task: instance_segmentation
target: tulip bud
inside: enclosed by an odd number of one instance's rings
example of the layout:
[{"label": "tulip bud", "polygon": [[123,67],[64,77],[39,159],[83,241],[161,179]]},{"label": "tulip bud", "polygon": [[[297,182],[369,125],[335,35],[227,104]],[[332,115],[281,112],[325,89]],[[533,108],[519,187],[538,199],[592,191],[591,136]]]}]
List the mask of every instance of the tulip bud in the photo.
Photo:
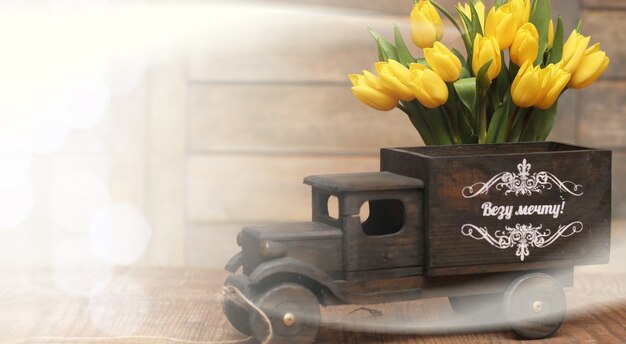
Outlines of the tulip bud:
[{"label": "tulip bud", "polygon": [[354,74],[348,75],[353,85],[352,90],[353,94],[363,103],[377,110],[384,111],[389,111],[396,107],[398,103],[398,98],[391,92],[384,87],[378,77],[365,70],[363,75]]},{"label": "tulip bud", "polygon": [[563,50],[563,69],[571,73],[575,71],[580,63],[588,46],[591,37],[585,37],[574,30],[564,45]]},{"label": "tulip bud", "polygon": [[498,45],[498,41],[494,38],[483,37],[479,34],[477,34],[474,41],[472,64],[473,71],[477,75],[482,67],[491,60],[492,62],[488,70],[487,75],[490,80],[494,80],[499,74],[501,70],[501,53]]},{"label": "tulip bud", "polygon": [[432,109],[433,109],[443,104],[447,101],[449,95],[447,85],[436,73],[422,65],[414,63],[410,65],[411,79],[412,80],[409,84],[410,89],[413,91],[418,101],[426,107]]},{"label": "tulip bud", "polygon": [[[485,22],[485,18],[486,8],[482,0],[478,0],[474,5],[475,8],[478,15],[481,26],[481,28],[484,28]],[[461,11],[470,19],[472,19],[472,13],[470,5],[467,3],[462,4],[458,2],[457,6],[457,10]],[[465,26],[465,22],[461,21],[464,26]],[[468,29],[466,26],[465,28],[466,32]]]},{"label": "tulip bud", "polygon": [[571,74],[563,69],[561,63],[557,64],[550,64],[542,70],[543,74],[543,80],[540,92],[535,107],[544,110],[550,108],[557,100],[567,85],[571,77]]},{"label": "tulip bud", "polygon": [[529,22],[531,9],[531,5],[529,0],[510,0],[509,3],[511,7],[511,12],[515,19],[516,30],[518,29],[523,25]]},{"label": "tulip bud", "polygon": [[542,81],[541,78],[540,67],[538,66],[533,67],[533,62],[527,60],[520,68],[511,86],[511,94],[513,102],[519,107],[524,108],[530,107],[534,105],[538,97],[538,92],[540,89]]},{"label": "tulip bud", "polygon": [[554,42],[554,38],[555,34],[554,31],[554,24],[552,19],[551,18],[549,23],[548,38],[548,47],[551,48],[552,48]]},{"label": "tulip bud", "polygon": [[539,36],[536,27],[531,23],[526,23],[517,31],[510,49],[510,56],[512,61],[519,66],[528,61],[534,62],[537,57],[539,46],[538,42]]},{"label": "tulip bud", "polygon": [[443,36],[443,24],[441,18],[436,9],[430,2],[429,0],[420,0],[419,3],[415,4],[411,12],[410,17],[412,39],[415,45],[421,48],[433,47],[435,41],[439,41]]},{"label": "tulip bud", "polygon": [[413,92],[409,89],[408,85],[410,81],[410,72],[405,66],[394,60],[389,59],[388,62],[380,62],[376,63],[375,67],[380,77],[380,79],[384,87],[396,94],[401,100],[407,101],[411,101],[415,99]]},{"label": "tulip bud", "polygon": [[600,44],[596,43],[585,51],[584,55],[577,69],[573,73],[568,86],[572,88],[578,89],[586,87],[595,81],[602,75],[609,65],[610,59],[607,57],[605,52],[600,50]]},{"label": "tulip bud", "polygon": [[517,24],[518,20],[512,12],[512,8],[510,2],[499,7],[498,9],[492,8],[487,15],[485,26],[485,37],[491,38],[495,38],[499,44],[499,49],[503,51],[509,48],[513,42],[514,36],[518,28]]},{"label": "tulip bud", "polygon": [[424,48],[424,55],[427,62],[434,72],[438,74],[445,82],[453,82],[459,79],[462,68],[461,62],[456,55],[453,54],[446,46],[439,42],[435,42],[434,48]]}]

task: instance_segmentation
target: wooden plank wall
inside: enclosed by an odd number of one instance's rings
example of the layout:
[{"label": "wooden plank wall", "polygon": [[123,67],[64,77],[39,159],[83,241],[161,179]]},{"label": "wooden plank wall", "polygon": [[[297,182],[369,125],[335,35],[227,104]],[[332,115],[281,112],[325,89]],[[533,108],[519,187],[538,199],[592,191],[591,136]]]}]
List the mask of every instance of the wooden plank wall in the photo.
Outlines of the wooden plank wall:
[{"label": "wooden plank wall", "polygon": [[[203,265],[220,266],[236,251],[235,236],[243,225],[308,220],[310,216],[310,189],[301,183],[304,176],[319,173],[377,171],[379,147],[422,145],[419,137],[401,111],[377,112],[359,103],[351,94],[347,74],[372,68],[377,56],[373,41],[367,31],[368,26],[389,37],[396,23],[408,41],[411,0],[276,0],[266,1],[184,0],[156,0],[145,3],[172,6],[196,5],[210,18],[210,5],[245,5],[248,14],[217,20],[212,31],[199,33],[191,43],[181,41],[178,51],[146,66],[146,75],[130,94],[114,97],[106,118],[92,131],[73,131],[62,153],[37,157],[33,163],[33,186],[37,194],[32,216],[19,230],[0,233],[0,262],[22,261],[36,265],[49,264],[66,241],[75,235],[53,225],[48,202],[55,172],[86,168],[106,182],[114,202],[129,202],[141,210],[152,226],[152,240],[140,263],[148,265]],[[583,92],[569,91],[561,101],[560,116],[550,139],[614,149],[614,216],[626,218],[626,129],[624,97],[626,71],[620,67],[626,59],[626,38],[623,24],[626,20],[626,2],[618,0],[552,0],[554,12],[562,15],[570,30],[582,15],[585,33],[602,42],[613,63],[602,80]],[[462,49],[460,40],[449,24],[443,42]],[[446,0],[443,4],[450,9],[458,1]]]},{"label": "wooden plank wall", "polygon": [[[188,139],[187,212],[187,263],[194,265],[222,265],[225,259],[238,250],[233,239],[244,224],[310,220],[310,188],[302,184],[302,178],[309,174],[372,171],[379,169],[378,153],[379,147],[423,144],[401,112],[380,113],[362,105],[351,95],[347,74],[372,68],[376,58],[375,46],[367,31],[368,25],[381,32],[391,32],[395,22],[409,38],[408,18],[403,14],[411,8],[409,1],[349,1],[341,2],[308,0],[263,2],[263,7],[269,10],[269,18],[261,18],[253,31],[242,37],[236,37],[226,55],[216,54],[212,46],[202,43],[194,44],[189,55]],[[288,16],[279,15],[287,10]]]},{"label": "wooden plank wall", "polygon": [[609,148],[613,150],[613,209],[614,217],[625,218],[626,213],[626,104],[624,97],[626,90],[626,72],[622,66],[626,61],[626,2],[618,0],[581,0],[581,16],[584,24],[583,33],[592,37],[592,42],[601,42],[603,48],[611,59],[611,63],[601,81],[580,92],[580,106],[578,110],[577,137],[579,142],[583,144]]},{"label": "wooden plank wall", "polygon": [[[309,220],[310,214],[309,188],[301,184],[302,176],[318,173],[373,171],[378,169],[378,151],[379,147],[422,145],[407,119],[398,110],[382,113],[366,108],[353,98],[345,75],[365,69],[371,69],[376,58],[375,47],[365,28],[370,27],[384,34],[390,33],[395,22],[408,40],[409,36],[408,16],[413,2],[404,0],[382,1],[276,0],[263,3],[265,8],[280,11],[287,8],[293,11],[289,17],[260,18],[253,33],[249,32],[245,38],[237,37],[229,50],[216,55],[213,45],[203,41],[193,45],[189,55],[187,195],[187,263],[194,265],[220,265],[228,255],[236,251],[234,240],[236,233],[246,224]],[[579,135],[577,95],[571,91],[563,100],[560,119],[551,139],[575,143]],[[554,11],[561,14],[570,28],[577,22],[579,7],[571,1],[553,1]],[[444,42],[461,48],[461,43],[452,26],[447,25]],[[450,10],[457,1],[443,1]]]}]

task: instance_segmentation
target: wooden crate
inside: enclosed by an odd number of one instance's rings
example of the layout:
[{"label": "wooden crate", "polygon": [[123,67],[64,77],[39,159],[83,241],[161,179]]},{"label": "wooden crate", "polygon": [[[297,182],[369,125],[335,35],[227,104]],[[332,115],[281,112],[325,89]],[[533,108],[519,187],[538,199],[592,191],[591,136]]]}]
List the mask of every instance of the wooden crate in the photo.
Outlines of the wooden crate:
[{"label": "wooden crate", "polygon": [[422,179],[425,184],[425,197],[424,208],[426,237],[425,258],[427,275],[445,275],[564,267],[608,262],[610,241],[611,191],[611,152],[550,142],[536,143],[382,149],[381,154],[381,170]]}]

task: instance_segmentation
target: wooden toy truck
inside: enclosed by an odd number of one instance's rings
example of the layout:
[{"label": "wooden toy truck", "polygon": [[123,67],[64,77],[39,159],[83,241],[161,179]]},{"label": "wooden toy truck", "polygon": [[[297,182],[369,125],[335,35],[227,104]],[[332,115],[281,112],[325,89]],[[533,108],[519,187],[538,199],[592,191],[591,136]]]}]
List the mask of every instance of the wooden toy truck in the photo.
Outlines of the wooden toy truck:
[{"label": "wooden toy truck", "polygon": [[[538,143],[381,149],[381,172],[353,174],[309,176],[303,181],[312,187],[312,222],[245,227],[236,238],[242,250],[228,262],[226,269],[233,274],[226,280],[226,287],[236,288],[266,314],[272,325],[272,342],[312,342],[316,336],[320,317],[320,305],[383,303],[434,297],[448,297],[455,311],[470,312],[485,299],[500,307],[511,328],[523,338],[544,338],[555,332],[564,320],[566,306],[563,287],[573,286],[573,266],[608,263],[610,242],[611,152],[550,142]],[[233,298],[226,298],[223,305],[225,314],[236,329],[263,341],[270,330],[259,311]],[[329,200],[332,196],[338,200],[338,217],[331,216]],[[363,204],[370,206],[368,217],[360,215]]]}]

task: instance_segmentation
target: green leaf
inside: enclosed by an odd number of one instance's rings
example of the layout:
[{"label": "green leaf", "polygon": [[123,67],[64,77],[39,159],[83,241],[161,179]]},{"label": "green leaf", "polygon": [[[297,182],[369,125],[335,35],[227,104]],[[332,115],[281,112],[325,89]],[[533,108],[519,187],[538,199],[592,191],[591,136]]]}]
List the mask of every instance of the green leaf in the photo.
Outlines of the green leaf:
[{"label": "green leaf", "polygon": [[463,68],[467,68],[467,62],[465,58],[457,49],[453,48],[451,50],[454,55],[460,60]]},{"label": "green leaf", "polygon": [[459,78],[460,79],[472,78],[473,77],[469,71],[469,70],[464,67],[461,70],[461,72]]},{"label": "green leaf", "polygon": [[553,63],[557,63],[562,60],[564,41],[563,22],[561,17],[559,16],[553,44],[550,55],[550,60],[549,58],[548,64]]},{"label": "green leaf", "polygon": [[424,116],[429,125],[433,131],[433,135],[437,143],[441,145],[450,145],[454,144],[454,142],[450,132],[448,129],[447,116],[443,111],[441,107],[433,109],[426,109]]},{"label": "green leaf", "polygon": [[380,54],[385,59],[381,59],[381,61],[387,61],[388,59],[392,59],[398,61],[399,59],[397,49],[389,42],[383,37],[378,34],[370,28],[368,30],[373,37],[375,39],[382,54]]},{"label": "green leaf", "polygon": [[533,111],[529,120],[521,141],[545,141],[549,135],[553,127],[556,120],[558,109],[558,102],[556,102],[550,109],[542,110],[535,108]]},{"label": "green leaf", "polygon": [[483,35],[483,32],[478,14],[475,7],[473,3],[470,2],[470,6],[472,19],[474,35],[479,34]]},{"label": "green leaf", "polygon": [[431,130],[428,124],[424,118],[424,109],[413,106],[412,102],[407,102],[401,101],[402,108],[400,107],[407,115],[412,124],[418,132],[426,145],[434,145],[435,141]]},{"label": "green leaf", "polygon": [[419,101],[415,100],[410,102],[405,102],[408,109],[412,112],[421,114],[423,120],[426,124],[430,131],[432,138],[432,144],[437,145],[449,145],[453,144],[452,136],[448,130],[448,126],[445,114],[443,112],[440,107],[433,109],[425,108]]},{"label": "green leaf", "polygon": [[[437,1],[431,0],[431,4],[434,6],[453,24],[461,36],[464,42],[467,52],[471,51],[472,42],[470,41],[468,36],[466,33],[449,11],[448,11],[440,4]],[[419,3],[415,0],[414,3]]]},{"label": "green leaf", "polygon": [[[512,82],[509,70],[506,66],[505,61],[505,57],[503,53],[501,56],[501,64],[502,68],[496,80],[496,97],[501,101],[503,100],[507,91],[510,87]],[[494,106],[494,108],[496,107],[498,106]]]},{"label": "green leaf", "polygon": [[474,28],[471,20],[464,12],[459,9],[457,9],[459,16],[462,21],[464,25],[464,27],[468,30],[465,33],[467,36],[472,45],[473,45],[475,34]]},{"label": "green leaf", "polygon": [[409,51],[403,39],[400,31],[398,27],[394,25],[394,37],[398,55],[400,63],[408,67],[410,64],[415,62],[415,59]]},{"label": "green leaf", "polygon": [[487,143],[499,143],[506,142],[507,136],[509,117],[511,114],[511,99],[510,88],[506,92],[501,106],[497,108],[492,117],[491,121],[489,125],[487,136]]},{"label": "green leaf", "polygon": [[491,81],[488,76],[487,73],[490,67],[493,62],[493,59],[491,59],[481,67],[478,73],[477,78],[477,84],[482,93],[479,94],[485,95],[487,92],[491,84]]},{"label": "green leaf", "polygon": [[582,19],[578,22],[576,29],[577,33],[582,33],[583,26]]},{"label": "green leaf", "polygon": [[427,62],[425,58],[417,58],[416,61],[416,63],[420,64],[428,68],[430,68],[430,67]]},{"label": "green leaf", "polygon": [[496,8],[496,9],[503,5],[508,1],[506,0],[496,0],[495,2],[494,0],[494,5]]},{"label": "green leaf", "polygon": [[530,19],[530,22],[534,24],[539,34],[539,48],[537,58],[534,65],[539,65],[543,63],[544,54],[548,47],[548,36],[549,24],[551,16],[550,1],[548,0],[536,0],[534,4],[534,9]]},{"label": "green leaf", "polygon": [[453,83],[454,88],[459,98],[463,104],[471,113],[473,118],[477,117],[476,116],[477,106],[477,83],[475,77],[460,79]]}]

